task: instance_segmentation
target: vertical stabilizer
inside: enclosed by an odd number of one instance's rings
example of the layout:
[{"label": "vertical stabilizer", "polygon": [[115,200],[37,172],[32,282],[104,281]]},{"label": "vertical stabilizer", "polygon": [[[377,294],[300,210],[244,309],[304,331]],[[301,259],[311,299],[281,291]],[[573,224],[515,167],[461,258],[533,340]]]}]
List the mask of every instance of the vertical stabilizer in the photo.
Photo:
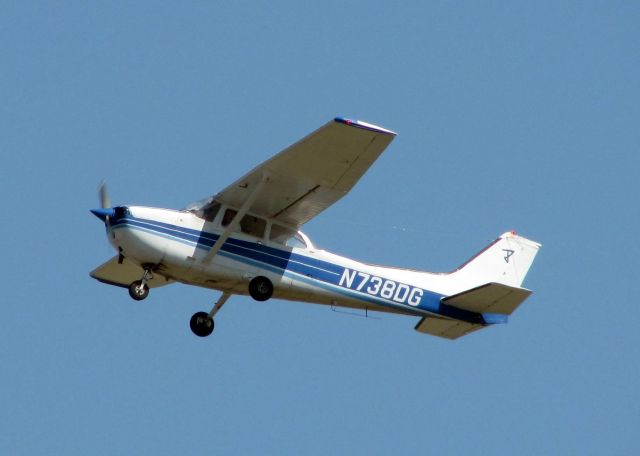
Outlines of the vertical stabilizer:
[{"label": "vertical stabilizer", "polygon": [[466,290],[492,282],[520,288],[525,278],[541,245],[518,235],[513,232],[507,232],[502,235],[482,251],[452,273],[455,279],[456,288],[460,290]]}]

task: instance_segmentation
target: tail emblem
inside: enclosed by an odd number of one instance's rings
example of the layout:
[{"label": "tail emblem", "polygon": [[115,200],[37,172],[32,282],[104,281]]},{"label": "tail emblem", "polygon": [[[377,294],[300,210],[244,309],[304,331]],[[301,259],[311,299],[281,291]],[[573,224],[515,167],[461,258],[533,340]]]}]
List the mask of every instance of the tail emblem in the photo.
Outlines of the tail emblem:
[{"label": "tail emblem", "polygon": [[508,263],[511,256],[515,253],[514,250],[506,249],[502,249],[506,254],[504,258],[505,262]]}]

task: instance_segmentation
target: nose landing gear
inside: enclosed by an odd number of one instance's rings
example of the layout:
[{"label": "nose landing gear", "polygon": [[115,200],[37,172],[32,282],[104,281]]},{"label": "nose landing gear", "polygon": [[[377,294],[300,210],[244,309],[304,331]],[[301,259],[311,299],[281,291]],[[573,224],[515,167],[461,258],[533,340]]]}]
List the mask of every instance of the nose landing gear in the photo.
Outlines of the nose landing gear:
[{"label": "nose landing gear", "polygon": [[143,276],[140,280],[132,282],[129,286],[128,290],[130,295],[134,300],[139,301],[144,300],[148,296],[149,292],[149,288],[147,282],[152,276],[151,270],[145,267]]}]

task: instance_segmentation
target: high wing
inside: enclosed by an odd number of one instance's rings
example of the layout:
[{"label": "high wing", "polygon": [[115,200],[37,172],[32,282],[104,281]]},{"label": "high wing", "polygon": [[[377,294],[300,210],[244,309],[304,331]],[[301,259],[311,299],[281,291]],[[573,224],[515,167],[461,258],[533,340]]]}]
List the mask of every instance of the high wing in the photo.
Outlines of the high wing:
[{"label": "high wing", "polygon": [[[345,195],[355,184],[395,137],[395,133],[380,127],[362,122],[336,118],[301,140],[264,162],[213,197],[216,201],[236,208],[240,207],[251,197],[255,198],[250,206],[250,212],[268,218],[272,218],[295,227],[301,226]],[[254,189],[258,189],[254,196]]]}]

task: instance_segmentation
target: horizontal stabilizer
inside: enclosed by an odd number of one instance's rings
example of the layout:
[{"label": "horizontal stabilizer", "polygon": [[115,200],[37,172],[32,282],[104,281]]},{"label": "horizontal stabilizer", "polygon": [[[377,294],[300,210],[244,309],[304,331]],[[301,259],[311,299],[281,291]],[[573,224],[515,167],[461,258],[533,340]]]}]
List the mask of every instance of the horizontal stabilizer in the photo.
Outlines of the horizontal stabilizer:
[{"label": "horizontal stabilizer", "polygon": [[[90,274],[91,277],[101,282],[111,285],[123,287],[128,287],[133,282],[141,279],[144,272],[142,268],[125,258],[120,262],[117,255],[110,260],[93,270]],[[172,281],[158,274],[154,274],[152,278],[147,281],[147,285],[151,288],[163,286],[172,283]]]},{"label": "horizontal stabilizer", "polygon": [[528,289],[513,287],[496,283],[490,283],[450,296],[442,299],[442,303],[451,306],[468,311],[478,313],[486,313],[510,315],[532,292]]},{"label": "horizontal stabilizer", "polygon": [[456,339],[476,330],[483,328],[484,326],[480,324],[475,324],[453,319],[434,317],[423,317],[416,326],[414,330],[424,333],[448,339]]}]

